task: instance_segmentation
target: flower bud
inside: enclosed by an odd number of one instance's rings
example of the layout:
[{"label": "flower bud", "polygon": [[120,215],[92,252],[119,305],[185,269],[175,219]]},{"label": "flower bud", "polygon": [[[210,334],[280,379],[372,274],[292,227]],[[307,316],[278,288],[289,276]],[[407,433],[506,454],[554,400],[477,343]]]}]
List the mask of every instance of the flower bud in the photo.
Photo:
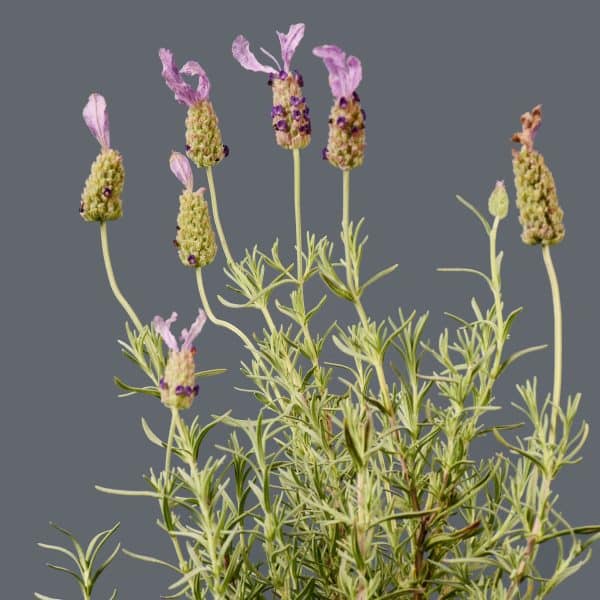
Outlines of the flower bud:
[{"label": "flower bud", "polygon": [[194,358],[195,350],[191,350],[170,351],[166,365],[164,375],[160,382],[161,396],[161,401],[165,406],[173,408],[182,409],[189,408],[198,392],[198,386],[195,382],[195,363]]},{"label": "flower bud", "polygon": [[181,262],[186,266],[197,268],[206,266],[214,260],[217,250],[217,246],[207,203],[203,196],[204,188],[200,188],[195,192],[186,188],[179,197],[180,206],[177,221],[177,233],[175,242]]},{"label": "flower bud", "polygon": [[491,215],[499,219],[503,219],[507,216],[509,208],[509,198],[503,181],[497,181],[496,185],[489,198],[488,203],[488,208]]},{"label": "flower bud", "polygon": [[167,320],[157,315],[153,320],[153,325],[156,332],[162,337],[164,342],[169,349],[169,353],[164,374],[160,381],[161,401],[165,406],[178,409],[189,408],[198,392],[200,387],[195,383],[195,355],[196,351],[192,344],[201,331],[206,321],[206,315],[201,308],[197,317],[189,329],[183,329],[180,336],[181,342],[181,347],[170,329],[177,318],[177,313],[173,312]]},{"label": "flower bud", "polygon": [[85,221],[105,221],[116,220],[122,216],[122,208],[121,195],[124,183],[124,172],[122,156],[119,152],[110,148],[102,150],[93,163],[82,193],[79,212]]},{"label": "flower bud", "polygon": [[228,147],[223,145],[218,119],[212,104],[209,100],[203,100],[189,106],[186,121],[186,150],[189,157],[200,169],[215,165],[229,154]]}]

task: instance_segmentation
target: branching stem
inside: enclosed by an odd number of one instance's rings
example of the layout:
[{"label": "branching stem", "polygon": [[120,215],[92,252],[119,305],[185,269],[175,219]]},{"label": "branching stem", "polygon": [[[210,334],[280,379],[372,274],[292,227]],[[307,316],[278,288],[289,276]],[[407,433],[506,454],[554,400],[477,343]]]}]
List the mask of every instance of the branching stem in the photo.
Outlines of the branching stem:
[{"label": "branching stem", "polygon": [[227,263],[233,263],[233,259],[221,224],[218,207],[215,185],[211,165],[206,170],[209,187],[212,212],[218,237],[222,248],[226,258]]},{"label": "branching stem", "polygon": [[107,228],[107,223],[104,221],[100,223],[101,243],[105,268],[111,289],[115,297],[129,317],[138,331],[138,334],[142,332],[143,326],[137,315],[122,293],[118,285],[113,271],[109,248]]}]

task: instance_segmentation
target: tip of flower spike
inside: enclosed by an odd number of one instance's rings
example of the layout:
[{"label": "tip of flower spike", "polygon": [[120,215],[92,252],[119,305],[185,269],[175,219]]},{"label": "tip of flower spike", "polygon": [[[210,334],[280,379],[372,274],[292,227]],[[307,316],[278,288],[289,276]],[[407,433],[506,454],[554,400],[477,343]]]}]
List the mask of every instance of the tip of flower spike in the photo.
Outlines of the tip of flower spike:
[{"label": "tip of flower spike", "polygon": [[107,150],[110,146],[110,135],[107,105],[105,97],[98,93],[92,93],[89,97],[87,102],[83,110],[83,118],[90,131],[100,144],[103,150]]},{"label": "tip of flower spike", "polygon": [[520,118],[521,126],[522,130],[513,134],[512,141],[516,143],[519,143],[529,151],[533,150],[535,137],[541,125],[542,119],[542,105],[538,104],[530,111],[523,113]]},{"label": "tip of flower spike", "polygon": [[187,190],[191,190],[193,187],[193,175],[190,163],[186,156],[173,150],[169,159],[169,165],[172,172]]}]

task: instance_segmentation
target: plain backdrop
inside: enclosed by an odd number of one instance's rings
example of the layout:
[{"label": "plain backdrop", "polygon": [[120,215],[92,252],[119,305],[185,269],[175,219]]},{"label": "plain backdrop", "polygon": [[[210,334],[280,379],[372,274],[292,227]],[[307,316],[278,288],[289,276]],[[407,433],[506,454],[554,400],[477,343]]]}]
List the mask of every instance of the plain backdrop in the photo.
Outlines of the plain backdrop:
[{"label": "plain backdrop", "polygon": [[[551,302],[540,251],[520,243],[511,172],[510,137],[521,113],[541,101],[545,120],[537,141],[555,175],[568,236],[554,252],[565,308],[565,392],[583,392],[582,417],[593,425],[582,463],[565,470],[557,483],[562,513],[575,525],[599,522],[600,409],[596,389],[598,322],[597,244],[600,213],[598,190],[600,117],[598,10],[594,3],[512,2],[239,2],[165,1],[24,1],[4,3],[0,20],[2,68],[0,127],[1,144],[2,380],[1,454],[2,559],[1,598],[29,598],[36,591],[63,598],[78,598],[74,584],[42,566],[51,556],[34,545],[39,540],[58,542],[47,521],[55,520],[84,538],[120,519],[120,538],[127,548],[170,558],[169,547],[155,523],[158,508],[152,501],[104,496],[92,486],[143,487],[142,475],[160,464],[162,454],[147,442],[140,428],[141,415],[166,436],[167,412],[157,401],[144,397],[118,399],[112,376],[142,382],[120,354],[116,340],[123,336],[124,315],[110,293],[102,266],[97,224],[84,223],[78,215],[79,193],[98,148],[80,115],[89,92],[101,91],[109,102],[112,142],[125,158],[124,218],[109,227],[114,266],[123,291],[145,321],[178,310],[183,327],[195,316],[199,302],[192,273],[179,264],[172,246],[180,185],[167,169],[170,150],[182,149],[185,112],[162,82],[157,51],[160,46],[172,48],[178,61],[197,59],[210,74],[213,100],[231,156],[215,169],[222,218],[234,255],[258,242],[265,249],[278,237],[285,257],[293,257],[291,156],[274,145],[269,116],[271,97],[264,75],[246,72],[231,58],[230,43],[239,32],[278,55],[275,30],[287,31],[290,22],[306,22],[306,35],[292,63],[303,73],[313,121],[313,142],[303,155],[303,207],[306,227],[337,240],[341,207],[339,174],[320,158],[331,100],[324,65],[310,53],[314,45],[334,42],[362,59],[365,77],[359,89],[368,118],[366,164],[352,174],[353,216],[367,215],[367,272],[398,261],[398,271],[368,293],[364,301],[371,314],[380,319],[402,307],[431,313],[428,336],[434,339],[445,324],[444,311],[467,315],[472,294],[488,301],[484,287],[466,276],[436,273],[440,265],[486,266],[487,247],[479,225],[453,198],[458,192],[483,209],[496,179],[505,179],[514,204],[498,239],[503,251],[506,307],[526,306],[509,347],[552,342]],[[198,342],[200,368],[228,367],[228,375],[203,381],[201,394],[192,410],[203,417],[229,409],[237,416],[255,416],[258,402],[233,388],[243,383],[237,366],[243,355],[236,338],[209,325]],[[172,575],[121,555],[99,588],[99,600],[116,584],[123,599],[156,598],[166,593]],[[543,394],[551,389],[551,350],[529,356],[508,372],[498,390],[500,404],[516,401],[515,384],[537,374]],[[554,594],[554,598],[594,598],[598,558]],[[205,275],[212,299],[225,288],[221,254]],[[261,326],[256,313],[232,313],[214,301],[214,308],[250,332]],[[508,423],[511,412],[493,417]]]}]

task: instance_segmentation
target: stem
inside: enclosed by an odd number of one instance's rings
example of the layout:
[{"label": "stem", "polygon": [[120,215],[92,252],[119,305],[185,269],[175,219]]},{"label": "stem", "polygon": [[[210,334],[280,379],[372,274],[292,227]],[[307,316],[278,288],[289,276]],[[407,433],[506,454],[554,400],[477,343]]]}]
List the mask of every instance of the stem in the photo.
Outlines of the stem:
[{"label": "stem", "polygon": [[[171,408],[171,418],[167,442],[165,457],[165,465],[164,469],[166,477],[165,485],[170,485],[170,479],[171,460],[174,436],[176,424],[178,417],[178,410],[175,408]],[[178,538],[169,529],[169,537],[171,538],[180,568],[184,568],[185,562]],[[163,496],[163,501],[166,502],[168,508],[169,503],[167,498]]]},{"label": "stem", "polygon": [[110,255],[106,222],[100,222],[101,242],[102,250],[105,267],[111,289],[115,297],[127,314],[140,334],[142,332],[143,326],[140,320],[120,290],[115,278],[112,266]]},{"label": "stem", "polygon": [[549,245],[544,245],[542,249],[543,257],[551,288],[553,305],[554,329],[554,371],[551,422],[549,437],[550,445],[556,441],[558,415],[560,407],[560,402],[562,378],[562,345],[563,341],[562,312],[560,294],[560,290],[558,280],[552,259]]},{"label": "stem", "polygon": [[[346,279],[348,288],[353,298],[353,303],[364,328],[368,329],[368,318],[363,305],[357,292],[358,277],[353,272],[350,256],[350,171],[343,170],[343,199],[342,236],[345,254]],[[419,497],[404,456],[401,450],[402,442],[398,428],[392,400],[385,375],[382,358],[379,354],[374,365],[387,416],[391,427],[394,431],[394,437],[398,445],[398,457],[401,467],[403,477],[407,485],[409,498],[414,511],[420,511]],[[425,539],[427,534],[428,519],[422,518],[417,536],[415,552],[415,576],[419,578],[423,565]],[[413,597],[417,600],[421,600],[425,596],[419,591],[415,591]]]},{"label": "stem", "polygon": [[302,278],[302,259],[303,255],[302,248],[302,227],[301,202],[300,151],[296,147],[293,151],[294,179],[294,200],[295,222],[296,245],[297,265],[297,275],[299,284]]},{"label": "stem", "polygon": [[[347,284],[354,296],[354,286],[352,282],[352,275],[350,262],[349,243],[350,206],[350,171],[344,169],[343,174],[343,207],[342,230],[345,254],[345,263]],[[363,318],[361,314],[361,321]],[[364,308],[362,312],[364,313]]]},{"label": "stem", "polygon": [[224,233],[221,223],[218,208],[217,198],[212,170],[212,166],[208,166],[206,170],[210,193],[211,207],[217,232],[227,263],[231,263],[234,262],[227,242]]},{"label": "stem", "polygon": [[[562,379],[562,344],[563,340],[562,313],[559,284],[550,251],[550,245],[542,245],[542,253],[551,289],[553,305],[554,337],[554,371],[551,415],[548,442],[553,447],[556,441],[558,416],[560,409],[560,402]],[[542,534],[543,524],[550,495],[553,478],[553,472],[544,472],[538,502],[538,506],[533,526],[527,542],[525,551],[512,582],[508,596],[509,600],[516,594],[519,584],[523,580],[528,563],[535,553],[538,537]]]},{"label": "stem", "polygon": [[[214,578],[212,591],[216,600],[221,600],[223,597],[218,589],[221,585],[221,568],[218,558],[218,554],[213,535],[214,523],[210,509],[206,504],[205,498],[202,495],[202,485],[197,463],[191,451],[189,447],[185,453],[185,459],[194,482],[196,499],[204,520],[204,528],[207,534],[206,538],[208,543],[208,552],[212,565]],[[173,412],[174,419],[173,423],[182,439],[186,439],[186,434],[179,411],[175,410]]]},{"label": "stem", "polygon": [[201,267],[196,269],[196,277],[199,294],[205,311],[210,321],[215,325],[228,329],[240,338],[248,349],[254,354],[257,355],[258,353],[254,345],[246,335],[241,330],[231,323],[227,321],[219,319],[215,316],[209,304],[204,285]]}]

